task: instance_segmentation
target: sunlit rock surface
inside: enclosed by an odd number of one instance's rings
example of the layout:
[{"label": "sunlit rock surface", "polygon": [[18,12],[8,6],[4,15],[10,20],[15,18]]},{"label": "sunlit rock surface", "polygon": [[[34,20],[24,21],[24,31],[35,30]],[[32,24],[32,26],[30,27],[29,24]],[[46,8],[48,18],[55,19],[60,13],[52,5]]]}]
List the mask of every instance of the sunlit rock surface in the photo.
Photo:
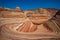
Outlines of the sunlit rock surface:
[{"label": "sunlit rock surface", "polygon": [[41,40],[39,39],[44,40],[49,40],[51,38],[60,38],[60,11],[56,9],[52,8],[41,8],[34,10],[25,10],[25,11],[18,7],[14,8],[16,9],[2,8],[0,8],[0,33],[1,37],[0,35],[0,40]]}]

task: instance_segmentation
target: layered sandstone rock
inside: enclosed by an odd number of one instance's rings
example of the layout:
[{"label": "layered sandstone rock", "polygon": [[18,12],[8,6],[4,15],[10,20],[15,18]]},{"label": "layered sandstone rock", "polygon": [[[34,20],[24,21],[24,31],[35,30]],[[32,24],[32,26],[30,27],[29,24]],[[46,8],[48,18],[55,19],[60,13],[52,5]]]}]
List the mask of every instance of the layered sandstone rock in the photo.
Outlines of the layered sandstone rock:
[{"label": "layered sandstone rock", "polygon": [[0,18],[21,18],[26,17],[24,13],[22,12],[20,12],[16,11],[18,12],[12,11],[3,11],[1,12],[0,13]]},{"label": "layered sandstone rock", "polygon": [[[33,31],[33,32],[26,32],[27,31],[27,28],[28,26],[26,27],[26,29],[23,28],[23,30],[19,31],[18,30],[15,30],[15,27],[17,27],[18,24],[20,24],[20,23],[12,23],[12,24],[7,24],[2,26],[2,29],[1,29],[2,31],[1,31],[1,34],[3,37],[10,38],[10,39],[14,39],[14,40],[20,40],[20,39],[22,40],[23,39],[25,40],[25,39],[32,39],[33,40],[33,39],[40,39],[42,36],[43,38],[47,38],[48,37],[48,38],[59,38],[60,37],[60,35],[55,34],[54,32],[52,32],[46,29],[42,23],[42,24],[38,26],[36,31]],[[21,31],[23,31],[21,32]],[[33,28],[34,29],[34,28]],[[29,30],[28,30],[29,31]]]},{"label": "layered sandstone rock", "polygon": [[23,12],[12,12],[8,11],[4,11],[0,13],[0,16],[3,18],[21,18],[26,17],[24,13],[23,15]]},{"label": "layered sandstone rock", "polygon": [[42,8],[41,9],[33,10],[29,10],[25,11],[27,17],[34,23],[39,24],[44,22],[50,19],[56,14],[57,10],[56,9],[52,9]]},{"label": "layered sandstone rock", "polygon": [[[7,10],[9,11],[6,11],[4,10],[0,12],[0,21],[1,25],[0,23],[1,31],[1,36],[14,40],[20,40],[24,39],[22,40],[26,39],[26,40],[30,39],[34,40],[32,39],[40,39],[41,37],[45,38],[49,37],[47,38],[60,38],[60,33],[59,35],[60,31],[59,33],[60,29],[58,28],[57,21],[55,20],[51,21],[53,22],[50,21],[55,14],[56,14],[57,10],[54,9],[44,8],[39,9],[35,10],[28,10],[22,11],[21,8],[20,10],[18,6],[17,8],[11,11]],[[2,10],[2,9],[1,8],[1,10]],[[55,24],[55,22],[56,22],[56,23]],[[55,26],[54,27],[54,25],[55,25]],[[55,30],[54,31],[54,29],[55,29]],[[56,34],[56,32],[57,32],[57,33]]]},{"label": "layered sandstone rock", "polygon": [[17,26],[18,28],[15,30],[22,32],[32,32],[36,30],[37,28],[37,26],[32,23],[33,22],[27,21],[23,23],[21,27]]}]

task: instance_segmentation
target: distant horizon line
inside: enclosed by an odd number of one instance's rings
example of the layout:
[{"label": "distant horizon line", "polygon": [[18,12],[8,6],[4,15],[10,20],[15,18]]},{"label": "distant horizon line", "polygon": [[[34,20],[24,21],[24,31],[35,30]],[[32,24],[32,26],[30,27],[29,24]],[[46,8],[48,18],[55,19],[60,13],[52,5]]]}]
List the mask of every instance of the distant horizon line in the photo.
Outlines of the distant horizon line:
[{"label": "distant horizon line", "polygon": [[[15,7],[4,7],[0,6],[0,8],[12,9],[15,9],[17,6]],[[27,9],[23,9],[19,6],[17,7],[21,8],[23,10],[31,10],[40,9],[38,7],[36,8],[31,9],[29,8],[30,9],[25,8]],[[51,7],[54,9],[56,9],[60,10],[60,8],[55,8]],[[39,7],[42,8],[44,7]],[[46,6],[45,8],[47,8]],[[48,8],[50,8],[49,6]]]}]

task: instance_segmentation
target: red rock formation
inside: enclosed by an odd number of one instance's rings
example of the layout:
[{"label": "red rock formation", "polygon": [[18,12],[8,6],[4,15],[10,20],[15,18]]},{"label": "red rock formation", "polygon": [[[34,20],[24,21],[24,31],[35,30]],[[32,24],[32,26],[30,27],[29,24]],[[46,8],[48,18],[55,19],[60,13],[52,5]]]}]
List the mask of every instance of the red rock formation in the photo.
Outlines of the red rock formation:
[{"label": "red rock formation", "polygon": [[[16,40],[21,40],[21,38],[29,39],[33,39],[31,40],[36,39],[37,39],[43,36],[44,37],[50,37],[48,38],[57,37],[55,38],[60,37],[60,35],[58,35],[55,33],[50,31],[51,29],[49,28],[48,30],[46,26],[45,28],[45,25],[42,23],[44,23],[50,19],[55,15],[57,11],[55,9],[51,9],[43,8],[35,10],[30,10],[22,11],[21,9],[17,8],[11,11],[7,11],[2,9],[0,10],[4,10],[0,12],[0,18],[3,18],[1,19],[0,20],[2,25],[0,25],[1,28],[2,26],[1,31],[1,35],[4,37],[9,38],[13,40],[13,39]],[[50,27],[52,28],[52,27],[53,24],[48,27],[52,26]],[[51,24],[50,22],[49,24]],[[7,18],[7,19],[6,20],[6,18]],[[18,19],[15,19],[16,18]],[[38,24],[40,25],[37,25]],[[57,27],[56,26],[56,28],[57,28]]]},{"label": "red rock formation", "polygon": [[12,11],[14,12],[8,11],[3,11],[0,13],[0,17],[7,18],[21,18],[26,17],[24,13],[22,12],[16,12]]},{"label": "red rock formation", "polygon": [[36,30],[37,29],[36,24],[35,26],[32,22],[28,21],[25,21],[27,22],[23,23],[23,25],[17,29],[18,31],[23,32],[32,32]]},{"label": "red rock formation", "polygon": [[40,8],[42,9],[32,10],[28,10],[24,12],[29,19],[34,23],[35,23],[39,24],[44,22],[50,19],[56,14],[57,10],[52,9]]}]

